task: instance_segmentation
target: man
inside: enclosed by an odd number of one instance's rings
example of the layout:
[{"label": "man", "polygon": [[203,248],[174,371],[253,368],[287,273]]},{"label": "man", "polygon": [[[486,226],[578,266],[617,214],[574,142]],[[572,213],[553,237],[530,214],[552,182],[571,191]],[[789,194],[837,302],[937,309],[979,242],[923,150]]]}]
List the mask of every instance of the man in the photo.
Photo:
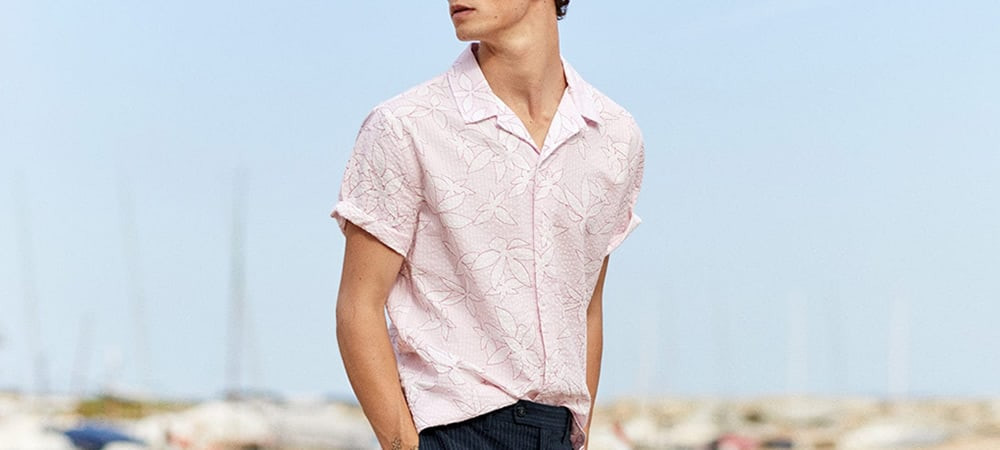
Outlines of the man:
[{"label": "man", "polygon": [[362,125],[333,213],[346,235],[345,257],[337,307],[337,336],[348,377],[383,449],[583,449],[598,383],[602,348],[602,293],[609,253],[640,223],[633,211],[643,171],[643,147],[639,130],[631,115],[582,80],[560,57],[557,21],[565,13],[568,0],[450,0],[449,9],[458,39],[473,42],[449,71],[376,107]]}]

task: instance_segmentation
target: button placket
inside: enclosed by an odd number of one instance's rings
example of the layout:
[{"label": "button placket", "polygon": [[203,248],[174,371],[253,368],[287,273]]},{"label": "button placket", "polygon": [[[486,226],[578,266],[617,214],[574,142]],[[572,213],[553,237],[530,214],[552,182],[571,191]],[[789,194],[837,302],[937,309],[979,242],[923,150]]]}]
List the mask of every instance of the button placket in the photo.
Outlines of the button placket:
[{"label": "button placket", "polygon": [[[538,262],[536,257],[535,271],[536,281],[535,285],[536,307],[538,312],[539,330],[543,355],[542,361],[540,387],[546,386],[552,378],[551,368],[549,362],[549,353],[551,349],[549,336],[550,332],[544,319],[548,316],[552,303],[549,292],[546,288],[547,284],[545,277],[546,267]],[[549,160],[543,157],[538,158],[535,171],[536,179],[532,198],[533,218],[533,232],[536,255],[538,251],[539,233],[545,239],[549,239],[546,235],[551,231],[543,228],[541,219],[543,211],[542,199],[538,198],[537,176],[545,169]]]}]

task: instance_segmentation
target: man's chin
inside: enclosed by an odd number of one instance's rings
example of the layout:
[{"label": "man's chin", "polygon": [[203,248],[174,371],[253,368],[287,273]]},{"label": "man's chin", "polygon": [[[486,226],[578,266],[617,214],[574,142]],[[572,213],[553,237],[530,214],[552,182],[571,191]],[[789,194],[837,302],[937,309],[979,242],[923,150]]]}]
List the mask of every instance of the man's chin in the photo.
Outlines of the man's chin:
[{"label": "man's chin", "polygon": [[464,33],[460,30],[456,30],[456,36],[458,40],[464,42],[468,42],[477,41],[478,39],[473,35],[469,33]]},{"label": "man's chin", "polygon": [[455,28],[455,33],[458,40],[464,42],[478,41],[481,38],[479,30],[477,30],[467,24],[458,24]]}]

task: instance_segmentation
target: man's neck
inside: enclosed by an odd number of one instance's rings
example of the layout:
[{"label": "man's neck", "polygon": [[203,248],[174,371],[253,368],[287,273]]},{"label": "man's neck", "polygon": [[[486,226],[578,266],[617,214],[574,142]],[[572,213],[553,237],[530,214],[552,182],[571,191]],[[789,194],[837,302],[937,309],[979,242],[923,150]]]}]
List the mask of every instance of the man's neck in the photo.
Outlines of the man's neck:
[{"label": "man's neck", "polygon": [[520,115],[526,114],[532,118],[553,115],[566,87],[566,83],[560,54],[557,28],[555,24],[543,25],[533,28],[531,33],[511,33],[500,39],[480,42],[476,54],[479,65],[494,93]]}]

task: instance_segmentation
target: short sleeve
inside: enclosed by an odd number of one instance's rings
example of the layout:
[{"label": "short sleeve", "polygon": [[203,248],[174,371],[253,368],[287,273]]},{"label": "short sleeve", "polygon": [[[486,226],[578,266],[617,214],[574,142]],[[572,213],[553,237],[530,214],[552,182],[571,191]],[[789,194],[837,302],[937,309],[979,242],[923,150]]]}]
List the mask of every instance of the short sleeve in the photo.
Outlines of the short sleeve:
[{"label": "short sleeve", "polygon": [[338,201],[331,214],[343,231],[348,221],[370,233],[397,253],[405,256],[410,249],[417,223],[417,216],[422,199],[422,178],[418,160],[412,140],[403,128],[401,123],[386,111],[375,108],[362,125],[344,175]]},{"label": "short sleeve", "polygon": [[638,126],[633,123],[633,129],[628,160],[628,172],[625,190],[625,194],[615,217],[615,225],[605,254],[607,255],[624,242],[628,235],[643,221],[635,212],[635,207],[641,187],[644,170],[644,142]]}]

